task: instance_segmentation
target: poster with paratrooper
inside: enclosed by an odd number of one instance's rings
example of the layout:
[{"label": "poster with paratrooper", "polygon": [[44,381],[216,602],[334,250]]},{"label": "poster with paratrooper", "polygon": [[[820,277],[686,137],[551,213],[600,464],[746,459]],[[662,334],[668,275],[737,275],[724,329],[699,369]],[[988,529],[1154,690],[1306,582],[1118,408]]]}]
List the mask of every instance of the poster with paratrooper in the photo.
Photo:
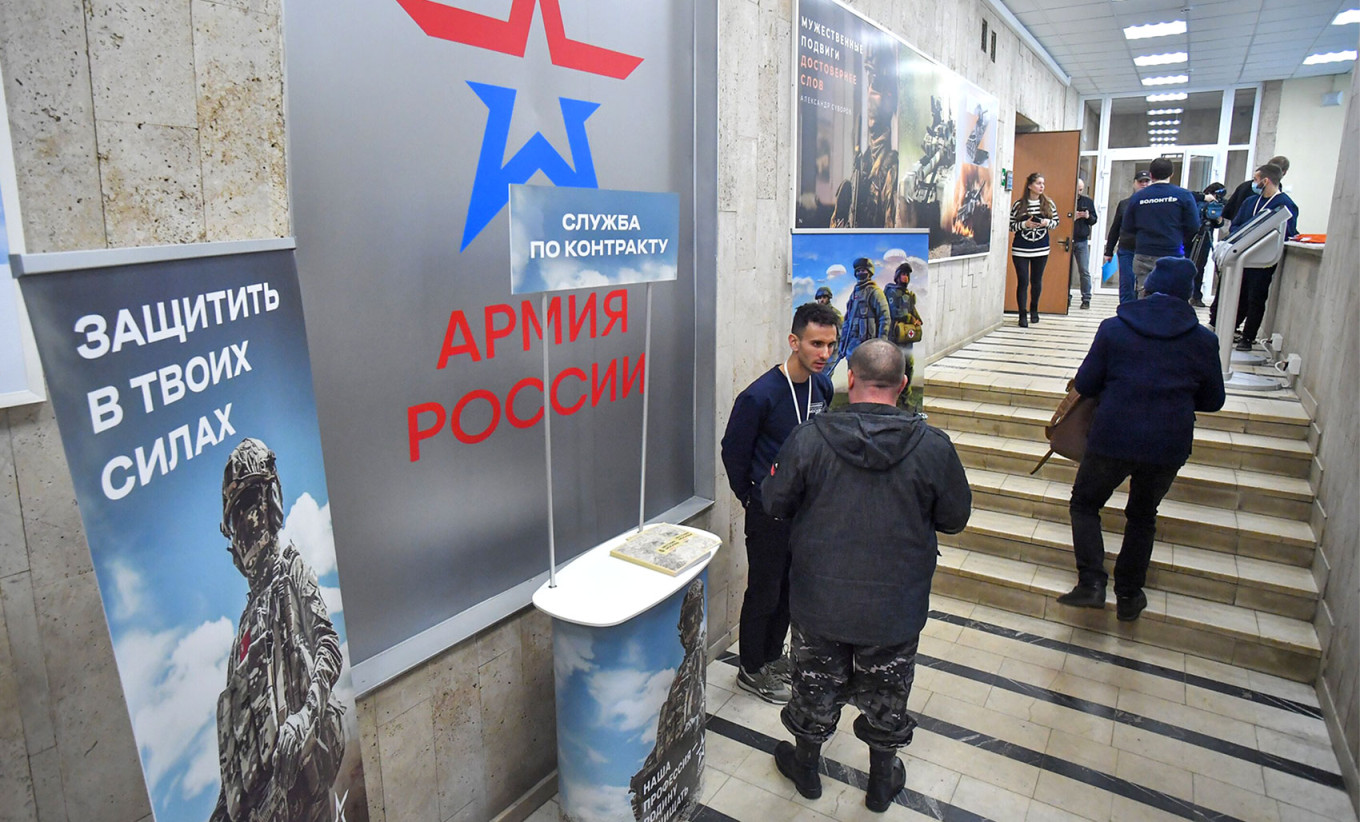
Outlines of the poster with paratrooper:
[{"label": "poster with paratrooper", "polygon": [[831,230],[795,230],[792,236],[793,309],[810,301],[822,302],[834,308],[843,320],[836,352],[826,368],[838,395],[833,405],[839,405],[847,389],[845,360],[862,341],[882,337],[896,344],[904,353],[911,383],[898,402],[900,408],[920,413],[923,403],[924,380],[918,369],[926,360],[932,313],[930,301],[929,234],[925,229],[887,229],[846,232]]},{"label": "poster with paratrooper", "polygon": [[[291,249],[25,275],[20,281],[42,359],[89,546],[154,817],[162,822],[362,822],[367,812],[344,615],[300,295]],[[30,271],[43,255],[24,257]]]},{"label": "poster with paratrooper", "polygon": [[797,228],[924,228],[930,230],[930,259],[942,259],[986,253],[990,246],[992,204],[991,157],[995,153],[997,99],[921,53],[891,33],[833,0],[800,0],[795,23],[797,41],[796,142],[797,196],[795,223]]}]

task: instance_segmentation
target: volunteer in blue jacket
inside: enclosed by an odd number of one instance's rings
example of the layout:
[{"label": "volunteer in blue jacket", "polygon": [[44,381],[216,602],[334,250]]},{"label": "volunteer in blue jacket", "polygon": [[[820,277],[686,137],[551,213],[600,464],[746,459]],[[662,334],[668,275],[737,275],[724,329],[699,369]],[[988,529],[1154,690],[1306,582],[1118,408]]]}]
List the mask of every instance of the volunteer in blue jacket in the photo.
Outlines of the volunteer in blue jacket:
[{"label": "volunteer in blue jacket", "polygon": [[1079,583],[1057,601],[1066,606],[1105,608],[1107,578],[1100,512],[1112,493],[1127,477],[1130,481],[1122,545],[1113,571],[1118,620],[1135,621],[1148,602],[1143,591],[1153,546],[1158,506],[1191,452],[1196,412],[1215,412],[1224,405],[1225,393],[1214,334],[1201,325],[1189,301],[1195,270],[1194,262],[1182,257],[1162,257],[1145,280],[1146,298],[1119,305],[1116,316],[1102,322],[1074,382],[1081,395],[1098,399],[1085,454],[1075,479],[1069,508]]},{"label": "volunteer in blue jacket", "polygon": [[1145,295],[1144,281],[1159,258],[1166,256],[1183,256],[1191,247],[1200,223],[1198,206],[1192,192],[1168,182],[1175,168],[1170,160],[1160,157],[1151,162],[1149,167],[1152,183],[1129,198],[1121,228],[1121,238],[1132,238],[1134,249],[1133,269],[1140,298]]}]

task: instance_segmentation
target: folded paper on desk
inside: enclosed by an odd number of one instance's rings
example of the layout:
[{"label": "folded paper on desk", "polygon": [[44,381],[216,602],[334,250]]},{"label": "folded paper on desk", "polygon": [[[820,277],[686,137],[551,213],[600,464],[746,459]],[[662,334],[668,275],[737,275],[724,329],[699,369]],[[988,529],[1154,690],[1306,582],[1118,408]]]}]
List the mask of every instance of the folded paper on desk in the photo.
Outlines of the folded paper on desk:
[{"label": "folded paper on desk", "polygon": [[610,551],[611,556],[640,565],[675,577],[694,564],[703,560],[721,543],[715,535],[694,532],[674,525],[660,523],[649,526],[625,539],[623,543]]}]

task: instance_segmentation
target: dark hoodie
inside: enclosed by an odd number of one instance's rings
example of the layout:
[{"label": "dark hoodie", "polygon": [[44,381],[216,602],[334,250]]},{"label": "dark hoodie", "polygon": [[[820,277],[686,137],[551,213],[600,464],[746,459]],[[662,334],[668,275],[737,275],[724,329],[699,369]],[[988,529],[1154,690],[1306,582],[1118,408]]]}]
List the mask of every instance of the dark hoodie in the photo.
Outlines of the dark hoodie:
[{"label": "dark hoodie", "polygon": [[895,645],[913,641],[925,624],[937,554],[936,530],[951,534],[964,530],[971,512],[971,491],[962,465],[948,437],[916,416],[879,403],[858,403],[841,411],[819,415],[795,429],[781,450],[770,476],[763,481],[762,495],[767,513],[791,521],[790,607],[792,620],[806,631],[832,640],[859,645]]},{"label": "dark hoodie", "polygon": [[1191,453],[1195,413],[1218,411],[1224,404],[1225,396],[1215,334],[1199,324],[1196,314],[1185,299],[1156,292],[1139,301],[1120,304],[1116,316],[1102,322],[1075,379],[1075,386],[1082,395],[1100,399],[1088,438],[1088,451],[1105,457],[1162,465],[1182,465]]}]

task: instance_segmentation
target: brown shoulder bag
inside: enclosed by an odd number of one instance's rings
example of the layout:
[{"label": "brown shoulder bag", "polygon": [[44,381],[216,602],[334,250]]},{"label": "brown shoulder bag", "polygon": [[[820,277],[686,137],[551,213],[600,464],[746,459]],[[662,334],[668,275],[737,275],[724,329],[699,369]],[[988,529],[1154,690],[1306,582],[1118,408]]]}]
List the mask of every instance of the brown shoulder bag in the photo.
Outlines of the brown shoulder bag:
[{"label": "brown shoulder bag", "polygon": [[1029,473],[1034,475],[1056,453],[1079,463],[1084,456],[1090,428],[1099,400],[1081,395],[1074,387],[1074,380],[1069,380],[1067,387],[1068,393],[1060,402],[1049,423],[1044,430],[1050,446],[1048,451]]}]

